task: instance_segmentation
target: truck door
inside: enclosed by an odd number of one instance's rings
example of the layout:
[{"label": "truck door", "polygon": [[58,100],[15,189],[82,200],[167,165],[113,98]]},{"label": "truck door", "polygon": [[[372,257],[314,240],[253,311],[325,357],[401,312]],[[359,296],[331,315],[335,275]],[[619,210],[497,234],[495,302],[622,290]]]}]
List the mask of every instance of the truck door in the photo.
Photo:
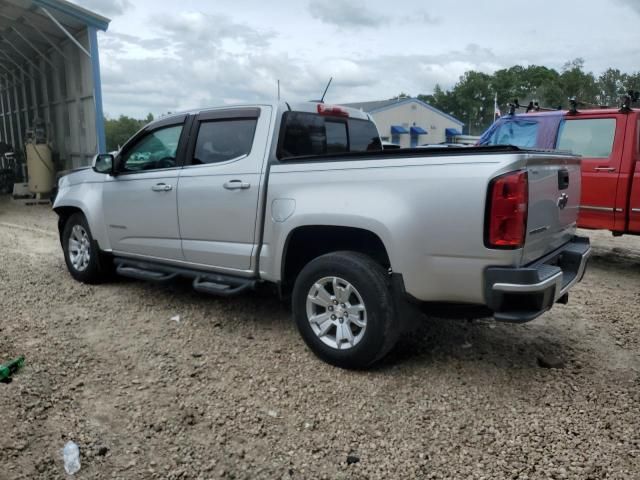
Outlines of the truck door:
[{"label": "truck door", "polygon": [[561,124],[558,135],[557,148],[561,150],[569,150],[576,154],[582,155],[582,185],[578,225],[585,228],[614,230],[616,215],[624,216],[624,206],[616,206],[616,196],[618,185],[626,124],[626,117],[613,115],[578,115],[566,118]]},{"label": "truck door", "polygon": [[253,255],[257,250],[258,236],[256,231],[260,186],[268,144],[271,114],[270,107],[251,108],[243,107],[213,110],[199,114],[192,128],[185,165],[180,174],[178,193],[178,214],[182,248],[185,260],[195,267],[237,273],[249,273],[255,266],[252,261]]},{"label": "truck door", "polygon": [[181,158],[181,152],[184,148],[186,138],[182,133],[186,116],[179,116],[153,124],[123,149],[117,160],[118,175],[106,177],[103,189],[103,206],[106,226],[111,245],[114,253],[148,257],[170,260],[182,260],[177,214],[177,187]]}]

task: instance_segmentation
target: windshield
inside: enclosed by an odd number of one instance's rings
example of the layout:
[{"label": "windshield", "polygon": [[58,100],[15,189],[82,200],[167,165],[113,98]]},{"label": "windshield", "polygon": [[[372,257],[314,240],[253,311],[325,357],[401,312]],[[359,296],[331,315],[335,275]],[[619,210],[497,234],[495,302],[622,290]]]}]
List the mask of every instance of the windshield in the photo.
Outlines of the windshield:
[{"label": "windshield", "polygon": [[517,119],[513,119],[503,123],[497,127],[488,140],[488,145],[514,145],[520,147],[535,147],[536,145],[539,124],[535,121]]}]

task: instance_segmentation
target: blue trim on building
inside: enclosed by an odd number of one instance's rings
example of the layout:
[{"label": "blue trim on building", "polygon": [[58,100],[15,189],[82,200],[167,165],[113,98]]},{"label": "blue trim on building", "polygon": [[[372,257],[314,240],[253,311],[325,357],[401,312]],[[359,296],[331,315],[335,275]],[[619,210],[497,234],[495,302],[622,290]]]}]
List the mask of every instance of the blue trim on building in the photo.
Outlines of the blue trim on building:
[{"label": "blue trim on building", "polygon": [[446,128],[445,131],[445,135],[448,137],[452,137],[462,135],[461,131],[451,128]]},{"label": "blue trim on building", "polygon": [[405,127],[398,125],[392,125],[391,128],[391,133],[394,134],[398,135],[399,134],[408,134],[409,132]]},{"label": "blue trim on building", "polygon": [[92,26],[88,26],[88,33],[90,48],[93,81],[95,109],[95,120],[97,144],[98,153],[106,153],[106,143],[104,119],[102,100],[101,82],[99,58],[99,53],[97,35],[97,29]]},{"label": "blue trim on building", "polygon": [[85,24],[88,26],[94,27],[103,31],[107,30],[109,24],[109,20],[103,17],[91,14],[83,9],[79,8],[72,4],[67,2],[60,2],[56,0],[32,0],[32,3],[38,6],[47,8],[68,15]]},{"label": "blue trim on building", "polygon": [[419,126],[418,126],[415,125],[410,127],[410,133],[415,136],[420,135],[425,135],[429,133],[426,130]]},{"label": "blue trim on building", "polygon": [[386,106],[371,110],[367,113],[375,113],[393,108],[400,105],[410,102],[414,102],[430,110],[447,118],[453,122],[458,124],[462,127],[464,123],[452,116],[420,100],[413,98],[408,98],[404,99],[401,99],[398,101]]}]

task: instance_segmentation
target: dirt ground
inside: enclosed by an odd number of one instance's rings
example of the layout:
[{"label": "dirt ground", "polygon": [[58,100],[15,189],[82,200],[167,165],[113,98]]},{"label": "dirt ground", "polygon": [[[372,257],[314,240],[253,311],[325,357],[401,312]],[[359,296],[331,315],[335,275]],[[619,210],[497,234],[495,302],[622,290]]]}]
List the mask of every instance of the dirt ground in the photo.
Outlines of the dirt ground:
[{"label": "dirt ground", "polygon": [[346,372],[321,363],[305,347],[292,322],[287,308],[270,296],[255,294],[225,300],[193,293],[187,283],[165,286],[125,280],[92,287],[73,281],[66,270],[57,236],[56,217],[47,206],[18,206],[0,198],[0,362],[24,354],[27,363],[10,384],[0,384],[0,479],[65,479],[60,450],[68,439],[80,445],[81,467],[76,479],[203,478],[253,479],[258,478],[362,479],[369,478],[562,479],[640,479],[640,237],[613,238],[606,232],[590,232],[595,253],[584,282],[573,290],[569,303],[526,325],[426,320],[420,334],[407,336],[382,364],[368,372]]}]

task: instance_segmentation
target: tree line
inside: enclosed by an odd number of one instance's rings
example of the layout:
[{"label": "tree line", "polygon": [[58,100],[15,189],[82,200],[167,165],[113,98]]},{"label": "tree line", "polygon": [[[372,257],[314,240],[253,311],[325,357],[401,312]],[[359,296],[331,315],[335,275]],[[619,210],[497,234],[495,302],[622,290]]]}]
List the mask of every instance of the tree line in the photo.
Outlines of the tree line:
[{"label": "tree line", "polygon": [[518,99],[520,105],[526,105],[531,101],[537,101],[541,107],[554,108],[569,108],[569,98],[574,97],[581,102],[584,108],[592,108],[600,106],[618,106],[622,95],[631,89],[640,91],[640,72],[629,74],[613,68],[608,69],[598,76],[584,70],[584,59],[578,58],[565,63],[560,72],[554,69],[542,66],[532,65],[526,67],[518,65],[489,74],[475,71],[467,71],[450,90],[444,90],[437,84],[432,94],[420,94],[417,98],[457,118],[465,124],[465,133],[479,135],[490,126],[494,119],[494,99],[497,94],[499,110],[504,114],[509,111],[508,104]]}]

